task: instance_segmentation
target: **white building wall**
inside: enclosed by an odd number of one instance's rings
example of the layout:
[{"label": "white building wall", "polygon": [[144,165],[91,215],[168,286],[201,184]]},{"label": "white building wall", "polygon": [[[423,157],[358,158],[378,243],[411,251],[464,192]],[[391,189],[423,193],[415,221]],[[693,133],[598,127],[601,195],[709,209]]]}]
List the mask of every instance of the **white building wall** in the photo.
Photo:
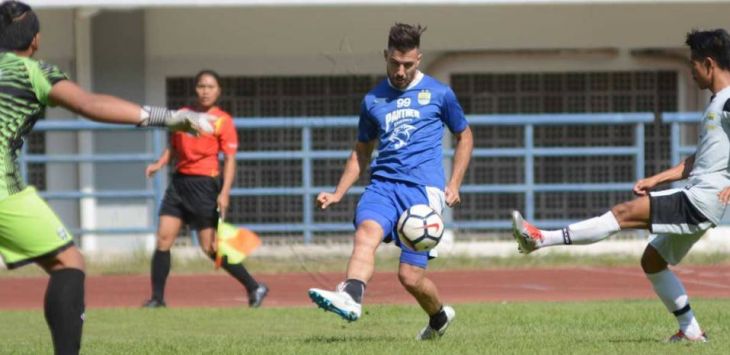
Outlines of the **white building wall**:
[{"label": "white building wall", "polygon": [[[72,77],[75,77],[74,66],[73,10],[56,10],[54,11],[39,11],[38,13],[41,24],[41,39],[40,50],[35,56],[56,65]],[[47,164],[47,191],[66,191],[78,189],[78,169],[76,164],[62,163]],[[77,152],[76,133],[63,132],[46,134],[46,154],[73,154]],[[77,201],[71,200],[51,200],[50,205],[69,228],[77,228],[79,224],[79,206]],[[49,108],[46,113],[47,118],[52,120],[61,119],[72,119],[76,116],[67,110],[58,108]]]},{"label": "white building wall", "polygon": [[[685,33],[693,28],[711,28],[725,26],[730,4],[717,3],[687,5],[677,4],[566,5],[452,6],[325,7],[283,8],[150,9],[145,11],[147,68],[146,86],[148,102],[164,103],[164,78],[173,75],[190,75],[203,67],[215,68],[223,74],[252,75],[298,75],[364,73],[380,73],[384,70],[380,52],[385,46],[388,27],[396,21],[426,24],[429,28],[421,41],[426,55],[423,66],[428,72],[430,63],[442,55],[460,53],[566,49],[616,49],[622,52],[614,58],[577,58],[580,66],[601,70],[620,70],[650,67],[654,65],[677,67],[679,62],[670,63],[632,60],[627,54],[630,49],[683,49]],[[544,65],[540,57],[519,55],[514,66],[511,58],[500,56],[499,65],[483,60],[484,69],[524,66],[539,69]],[[573,70],[577,61],[565,56],[550,63],[548,70]]]},{"label": "white building wall", "polygon": [[[115,95],[139,103],[145,103],[145,28],[144,13],[141,9],[134,11],[103,11],[92,18],[92,40],[94,91]],[[145,198],[130,198],[126,199],[98,199],[96,207],[96,228],[143,228],[154,224],[152,217],[153,204]],[[149,162],[115,162],[94,164],[94,177],[96,189],[102,191],[129,190],[147,190],[148,182],[144,175],[144,169]],[[97,132],[94,136],[94,152],[98,154],[138,153],[143,154],[151,150],[150,134],[147,130],[122,132],[116,131]],[[150,247],[153,245],[152,235],[98,235],[93,242],[84,244],[84,249],[90,251],[97,249],[122,249]]]}]

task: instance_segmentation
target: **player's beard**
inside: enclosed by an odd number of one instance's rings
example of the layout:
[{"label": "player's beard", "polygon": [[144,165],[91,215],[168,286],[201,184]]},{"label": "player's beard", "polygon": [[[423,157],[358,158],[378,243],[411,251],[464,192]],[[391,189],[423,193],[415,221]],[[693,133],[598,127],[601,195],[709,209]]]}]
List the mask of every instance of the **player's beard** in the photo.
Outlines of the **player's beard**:
[{"label": "player's beard", "polygon": [[412,80],[412,78],[410,81],[407,75],[402,77],[394,76],[391,80],[392,84],[398,88],[400,89],[404,89],[409,85]]}]

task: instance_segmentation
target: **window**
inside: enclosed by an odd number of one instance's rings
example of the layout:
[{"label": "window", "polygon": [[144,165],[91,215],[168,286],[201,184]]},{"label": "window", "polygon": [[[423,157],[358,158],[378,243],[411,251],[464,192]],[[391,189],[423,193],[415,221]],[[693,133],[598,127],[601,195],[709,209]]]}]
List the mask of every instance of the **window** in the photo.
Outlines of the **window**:
[{"label": "window", "polygon": [[[453,88],[467,114],[568,113],[603,112],[660,112],[677,110],[677,73],[670,71],[626,72],[469,74],[452,75],[451,80]],[[623,156],[608,157],[539,157],[535,159],[535,183],[586,182],[617,182],[634,181],[634,158]],[[571,219],[582,218],[602,213],[613,204],[630,198],[630,192],[589,192],[585,193],[536,193],[536,219]],[[620,126],[540,126],[535,128],[535,146],[631,145],[633,129],[630,125]],[[509,208],[524,208],[523,195],[518,193],[498,194],[465,194],[463,206],[454,210],[454,218],[460,220],[493,219],[508,219]],[[522,159],[474,158],[465,179],[466,184],[524,183]],[[646,126],[645,169],[647,175],[666,169],[670,165],[669,126],[657,122]],[[473,127],[476,147],[484,148],[524,146],[522,127]]]},{"label": "window", "polygon": [[[234,117],[308,117],[355,116],[359,114],[362,98],[383,77],[377,76],[359,75],[353,76],[240,77],[234,76],[222,78],[222,94],[219,105]],[[233,197],[227,219],[239,223],[265,223],[286,222],[299,223],[302,219],[302,205],[301,196],[272,196]],[[239,162],[234,187],[300,187],[302,179],[300,159],[272,161],[251,161]],[[301,129],[296,129],[239,130],[239,151],[253,151],[301,150]],[[345,128],[313,129],[313,150],[336,150],[351,149],[356,139],[356,129]],[[167,99],[169,107],[180,107],[194,103],[195,95],[193,77],[167,78]],[[313,162],[313,185],[318,186],[335,186],[339,180],[345,161],[340,159],[318,159]],[[327,213],[315,212],[315,221],[320,222],[351,222],[356,200],[350,196],[338,206]],[[360,184],[368,182],[363,179]]]}]

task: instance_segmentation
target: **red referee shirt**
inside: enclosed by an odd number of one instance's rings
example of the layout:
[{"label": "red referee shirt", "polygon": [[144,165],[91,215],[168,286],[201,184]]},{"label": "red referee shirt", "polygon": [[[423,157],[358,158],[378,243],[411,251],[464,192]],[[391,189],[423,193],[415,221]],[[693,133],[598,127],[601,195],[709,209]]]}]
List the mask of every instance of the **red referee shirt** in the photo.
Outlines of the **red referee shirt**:
[{"label": "red referee shirt", "polygon": [[175,152],[177,160],[176,171],[186,175],[197,175],[210,176],[214,177],[220,175],[220,166],[218,158],[218,153],[222,151],[226,155],[232,155],[236,153],[238,145],[238,140],[237,133],[230,115],[216,106],[214,106],[206,112],[219,118],[215,123],[215,130],[213,134],[201,135],[197,137],[189,133],[181,132],[176,132],[172,134],[171,144]]}]

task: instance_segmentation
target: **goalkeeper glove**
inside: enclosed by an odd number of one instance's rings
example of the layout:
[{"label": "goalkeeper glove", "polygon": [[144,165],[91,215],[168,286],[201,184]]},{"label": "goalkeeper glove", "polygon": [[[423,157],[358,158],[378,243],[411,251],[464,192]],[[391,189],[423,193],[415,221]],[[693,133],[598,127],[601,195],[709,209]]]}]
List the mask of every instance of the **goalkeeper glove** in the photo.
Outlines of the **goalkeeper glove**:
[{"label": "goalkeeper glove", "polygon": [[212,134],[214,131],[214,123],[217,119],[217,117],[206,113],[202,113],[188,110],[170,110],[160,107],[143,106],[140,113],[141,121],[137,124],[141,127],[166,127],[172,131],[186,131],[191,133]]}]

